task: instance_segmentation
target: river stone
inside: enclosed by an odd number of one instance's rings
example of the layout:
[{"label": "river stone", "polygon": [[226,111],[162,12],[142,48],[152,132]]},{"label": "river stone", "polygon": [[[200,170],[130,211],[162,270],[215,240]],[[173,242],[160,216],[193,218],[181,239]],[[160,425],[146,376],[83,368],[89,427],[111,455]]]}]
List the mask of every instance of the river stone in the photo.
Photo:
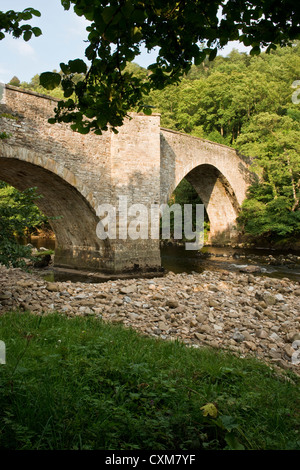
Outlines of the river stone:
[{"label": "river stone", "polygon": [[194,337],[200,341],[204,341],[206,337],[206,335],[204,334],[200,334],[202,333],[195,332],[194,335]]},{"label": "river stone", "polygon": [[207,316],[201,313],[198,313],[196,317],[199,322],[202,323],[203,323],[207,320]]},{"label": "river stone", "polygon": [[0,294],[0,301],[7,300],[11,299],[12,295],[12,293],[10,292],[5,292],[7,293]]},{"label": "river stone", "polygon": [[59,285],[57,283],[53,282],[48,282],[46,285],[46,289],[51,292],[57,292],[61,289],[59,289]]},{"label": "river stone", "polygon": [[300,332],[293,331],[288,333],[287,332],[286,339],[287,337],[287,341],[292,342],[299,340],[300,340]]},{"label": "river stone", "polygon": [[284,298],[282,294],[276,294],[275,297],[276,301],[280,302],[284,302]]},{"label": "river stone", "polygon": [[260,329],[262,330],[258,330],[256,333],[256,336],[260,339],[266,339],[268,338],[268,334],[264,329]]},{"label": "river stone", "polygon": [[128,294],[137,292],[137,286],[133,285],[130,285],[126,287],[122,287],[120,290],[120,293],[124,294]]},{"label": "river stone", "polygon": [[186,309],[184,306],[180,305],[179,306],[173,309],[173,312],[176,314],[181,314],[185,313]]},{"label": "river stone", "polygon": [[179,306],[178,301],[169,299],[166,302],[166,306],[170,307],[171,308],[177,308]]},{"label": "river stone", "polygon": [[166,323],[165,325],[165,322],[161,321],[158,323],[158,328],[163,331],[167,330],[169,327]]},{"label": "river stone", "polygon": [[253,336],[247,331],[243,331],[243,333],[242,333],[245,339],[245,341],[252,342],[253,342]]},{"label": "river stone", "polygon": [[97,292],[99,293],[95,293],[94,297],[98,299],[106,299],[108,296],[109,295],[105,292]]},{"label": "river stone", "polygon": [[212,307],[219,307],[219,303],[213,299],[209,299],[209,306]]},{"label": "river stone", "polygon": [[295,349],[289,345],[285,345],[283,349],[287,356],[290,358],[294,355],[295,351]]},{"label": "river stone", "polygon": [[276,304],[276,298],[273,296],[269,294],[264,294],[263,296],[263,300],[267,306],[272,306]]},{"label": "river stone", "polygon": [[85,311],[85,315],[95,315],[95,314],[94,310],[88,307],[87,307]]},{"label": "river stone", "polygon": [[240,272],[245,273],[257,273],[261,272],[261,268],[258,266],[252,265],[250,266],[240,267],[239,270]]},{"label": "river stone", "polygon": [[270,335],[270,339],[271,339],[276,342],[282,341],[281,340],[281,339],[275,332]]},{"label": "river stone", "polygon": [[20,280],[16,282],[17,286],[23,287],[27,288],[25,287],[31,287],[33,282],[31,281],[33,280]]},{"label": "river stone", "polygon": [[223,329],[224,328],[220,325],[214,324],[213,326],[214,330],[221,332]]},{"label": "river stone", "polygon": [[244,343],[250,350],[255,351],[257,350],[256,344],[254,342],[250,341],[245,341]]},{"label": "river stone", "polygon": [[238,331],[236,331],[232,336],[232,337],[235,341],[239,343],[239,342],[243,342],[245,338],[243,334]]},{"label": "river stone", "polygon": [[208,325],[200,325],[198,329],[200,333],[204,333],[209,334],[211,333],[211,327]]},{"label": "river stone", "polygon": [[127,317],[132,320],[137,320],[139,317],[139,315],[133,312],[131,312],[127,314]]}]

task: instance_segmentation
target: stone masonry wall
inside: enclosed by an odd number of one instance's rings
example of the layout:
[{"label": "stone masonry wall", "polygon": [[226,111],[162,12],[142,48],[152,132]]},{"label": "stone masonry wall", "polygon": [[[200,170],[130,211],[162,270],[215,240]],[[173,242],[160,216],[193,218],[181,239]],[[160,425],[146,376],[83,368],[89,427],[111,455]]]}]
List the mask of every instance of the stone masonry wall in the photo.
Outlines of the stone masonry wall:
[{"label": "stone masonry wall", "polygon": [[[118,134],[108,131],[99,137],[92,133],[84,135],[73,132],[67,124],[48,124],[48,118],[52,117],[58,100],[8,85],[0,86],[0,131],[9,134],[9,139],[0,139],[0,178],[22,190],[28,187],[37,187],[39,193],[45,196],[37,202],[45,214],[50,217],[57,241],[55,263],[60,266],[114,272],[137,270],[157,270],[160,266],[159,240],[151,238],[151,205],[165,203],[184,176],[193,184],[206,206],[210,218],[212,234],[232,231],[238,210],[244,198],[250,181],[248,163],[231,148],[180,133],[160,128],[160,117],[157,113],[150,116],[132,113],[119,130]],[[126,198],[127,207],[135,209],[123,227],[123,234],[138,215],[141,223],[147,224],[148,232],[142,236],[119,238],[119,228],[122,232],[117,213],[117,236],[116,240],[99,238],[96,231],[99,221],[97,209],[102,204],[109,203],[118,209],[119,197]]]},{"label": "stone masonry wall", "polygon": [[160,257],[158,240],[100,240],[95,233],[99,219],[96,214],[100,204],[118,204],[118,195],[127,196],[128,205],[139,203],[149,205],[153,202],[159,202],[160,194],[160,125],[159,116],[131,115],[132,119],[127,119],[117,135],[109,131],[100,136],[92,134],[81,135],[72,131],[67,124],[50,125],[47,121],[53,114],[57,100],[32,92],[6,85],[1,98],[0,111],[0,121],[1,131],[9,134],[11,138],[0,141],[0,177],[21,190],[35,185],[44,197],[38,204],[49,217],[60,216],[62,219],[51,221],[57,240],[55,263],[60,266],[112,271],[138,269],[160,268]]},{"label": "stone masonry wall", "polygon": [[246,192],[251,180],[251,174],[249,170],[249,160],[242,158],[234,149],[213,142],[165,129],[161,129],[161,166],[163,170],[161,180],[161,200],[168,198],[183,178],[187,179],[193,186],[198,193],[206,208],[210,221],[210,230],[211,242],[224,243],[236,237],[236,219],[241,205],[246,196]]}]

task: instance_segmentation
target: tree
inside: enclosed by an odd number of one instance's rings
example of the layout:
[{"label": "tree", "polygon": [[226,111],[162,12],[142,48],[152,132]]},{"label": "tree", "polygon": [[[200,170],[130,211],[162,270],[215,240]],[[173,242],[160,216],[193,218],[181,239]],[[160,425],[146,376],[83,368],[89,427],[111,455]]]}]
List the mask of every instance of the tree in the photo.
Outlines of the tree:
[{"label": "tree", "polygon": [[243,205],[239,220],[245,231],[253,236],[260,236],[269,237],[276,240],[286,237],[299,237],[300,230],[300,123],[287,116],[282,116],[265,112],[254,116],[245,128],[243,133],[237,140],[237,145],[240,151],[246,155],[256,156],[254,162],[254,168],[259,176],[259,181],[250,187],[248,197]]},{"label": "tree", "polygon": [[[46,72],[41,75],[41,85],[50,90],[62,84],[66,100],[59,102],[54,116],[49,122],[69,122],[73,129],[82,133],[87,133],[91,130],[99,133],[111,126],[113,131],[122,124],[129,111],[135,107],[147,114],[151,114],[151,109],[144,104],[144,96],[154,89],[163,89],[166,85],[179,82],[183,75],[189,71],[193,63],[197,65],[203,62],[207,56],[212,60],[216,57],[217,51],[230,41],[237,40],[247,46],[252,46],[251,54],[259,54],[262,46],[269,51],[300,37],[300,6],[293,0],[214,0],[203,1],[169,0],[165,2],[158,0],[61,0],[62,5],[67,11],[73,6],[76,14],[85,17],[91,24],[87,27],[88,37],[88,45],[85,52],[88,63],[78,59],[71,60],[66,64],[60,64],[63,75],[53,72]],[[41,14],[32,8],[28,8],[22,12],[0,12],[0,40],[8,33],[29,40],[33,33],[36,37],[41,34],[41,30],[20,22]],[[148,67],[151,72],[147,78],[139,77],[125,70],[127,63],[133,61],[140,52],[142,43],[147,50],[158,49],[157,61]],[[86,74],[84,80],[76,83],[73,78],[76,73]]]},{"label": "tree", "polygon": [[16,76],[15,76],[10,80],[9,84],[14,86],[19,87],[21,83],[18,77]]},{"label": "tree", "polygon": [[37,196],[35,188],[29,188],[21,192],[1,181],[0,182],[0,263],[7,266],[22,267],[26,266],[23,257],[30,257],[31,251],[29,247],[21,245],[16,241],[18,237],[24,237],[26,233],[37,226],[43,225],[47,220],[45,216],[36,208],[35,201],[41,196]]},{"label": "tree", "polygon": [[[78,59],[71,60],[66,64],[60,64],[63,74],[62,78],[58,73],[46,72],[41,75],[41,84],[48,89],[52,89],[62,83],[65,100],[58,103],[54,117],[49,122],[70,122],[72,129],[86,134],[91,130],[99,133],[111,126],[113,131],[122,124],[129,111],[135,107],[147,114],[151,114],[151,109],[145,105],[144,98],[152,89],[163,89],[166,85],[179,82],[183,75],[188,72],[193,64],[200,64],[208,56],[210,60],[215,58],[218,50],[234,39],[248,46],[252,46],[251,54],[258,54],[263,46],[269,51],[300,36],[300,7],[292,0],[229,0],[225,2],[218,0],[202,1],[170,0],[166,2],[159,0],[93,0],[60,0],[66,11],[73,5],[75,13],[86,18],[91,23],[88,27],[88,45],[85,52],[88,63]],[[143,43],[147,50],[158,49],[157,61],[148,67],[151,72],[147,78],[139,77],[125,70],[127,63],[133,61],[140,53],[140,48]],[[75,84],[73,78],[74,73],[85,73],[85,79]],[[76,99],[71,98],[74,92]]]},{"label": "tree", "polygon": [[27,8],[22,12],[17,12],[10,10],[6,12],[0,11],[0,41],[4,38],[6,33],[12,34],[14,38],[18,38],[22,36],[25,41],[29,41],[33,35],[37,37],[41,35],[42,33],[41,29],[37,27],[32,27],[27,24],[20,24],[24,21],[30,20],[34,16],[40,17],[41,16],[40,12],[32,8]]}]

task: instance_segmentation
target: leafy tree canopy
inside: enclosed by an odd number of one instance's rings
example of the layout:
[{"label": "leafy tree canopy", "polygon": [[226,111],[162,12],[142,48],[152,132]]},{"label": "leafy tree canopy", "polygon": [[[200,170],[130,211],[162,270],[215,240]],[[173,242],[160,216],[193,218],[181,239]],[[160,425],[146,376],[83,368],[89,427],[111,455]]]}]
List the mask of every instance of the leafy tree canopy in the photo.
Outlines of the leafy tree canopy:
[{"label": "leafy tree canopy", "polygon": [[24,21],[31,20],[33,16],[41,17],[40,12],[32,8],[27,8],[22,12],[17,12],[10,10],[6,12],[0,11],[0,41],[4,38],[6,33],[12,34],[16,38],[23,37],[24,41],[29,41],[33,35],[37,37],[41,35],[42,33],[41,29],[37,27],[32,27],[27,24],[20,24]]},{"label": "leafy tree canopy", "polygon": [[299,208],[300,198],[300,123],[290,117],[264,112],[252,117],[248,124],[244,125],[244,132],[237,138],[237,146],[244,154],[255,156],[255,163],[259,181],[250,187],[248,197],[243,203],[242,210],[239,217],[239,221],[247,233],[253,236],[262,236],[277,240],[287,237],[299,238],[300,230],[300,212]]},{"label": "leafy tree canopy", "polygon": [[0,264],[17,267],[25,267],[24,257],[30,257],[31,248],[21,245],[17,242],[17,237],[23,237],[28,232],[38,226],[42,226],[47,220],[45,216],[41,214],[34,202],[41,197],[37,195],[35,188],[29,188],[22,192],[0,181]]},{"label": "leafy tree canopy", "polygon": [[[151,109],[144,104],[144,97],[153,89],[163,89],[166,85],[178,82],[184,73],[188,72],[192,64],[200,64],[208,55],[211,60],[215,58],[218,50],[230,41],[237,40],[247,46],[252,46],[251,54],[259,54],[262,46],[270,50],[286,44],[300,37],[300,6],[293,0],[212,0],[205,1],[169,0],[165,2],[158,0],[61,0],[62,6],[67,10],[73,7],[76,14],[85,17],[90,23],[87,28],[88,36],[88,44],[85,52],[87,63],[80,59],[74,59],[65,64],[60,64],[63,74],[48,72],[41,74],[41,85],[50,90],[62,84],[65,101],[59,102],[55,116],[50,122],[70,122],[73,129],[82,133],[87,133],[91,130],[99,133],[111,126],[114,131],[121,125],[128,112],[134,107],[151,115]],[[3,32],[10,32],[17,37],[23,34],[25,40],[29,40],[32,34],[39,35],[41,31],[26,25],[20,26],[19,22],[39,13],[30,8],[21,13],[9,12],[0,12],[0,39],[5,36]],[[125,70],[126,64],[134,60],[140,53],[142,44],[150,51],[157,47],[158,53],[156,62],[149,66],[150,73],[146,79],[136,76]],[[77,83],[72,80],[75,73],[84,73],[85,79]]]}]

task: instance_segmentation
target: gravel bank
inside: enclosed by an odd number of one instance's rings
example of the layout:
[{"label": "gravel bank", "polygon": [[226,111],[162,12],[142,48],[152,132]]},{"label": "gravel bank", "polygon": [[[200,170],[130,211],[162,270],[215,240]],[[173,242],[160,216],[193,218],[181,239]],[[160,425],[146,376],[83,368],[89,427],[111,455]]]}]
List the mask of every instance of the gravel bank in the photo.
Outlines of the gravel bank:
[{"label": "gravel bank", "polygon": [[69,317],[80,315],[91,315],[112,323],[122,323],[145,334],[170,340],[176,338],[194,346],[209,345],[213,347],[229,349],[243,356],[251,354],[286,369],[290,369],[299,374],[300,368],[300,283],[284,279],[256,277],[250,273],[214,272],[174,274],[170,272],[166,276],[150,279],[117,280],[94,284],[86,283],[58,282],[53,283],[42,280],[36,275],[30,274],[17,269],[10,269],[0,266],[0,315],[12,309],[29,310],[37,314],[56,311],[64,312]]}]

